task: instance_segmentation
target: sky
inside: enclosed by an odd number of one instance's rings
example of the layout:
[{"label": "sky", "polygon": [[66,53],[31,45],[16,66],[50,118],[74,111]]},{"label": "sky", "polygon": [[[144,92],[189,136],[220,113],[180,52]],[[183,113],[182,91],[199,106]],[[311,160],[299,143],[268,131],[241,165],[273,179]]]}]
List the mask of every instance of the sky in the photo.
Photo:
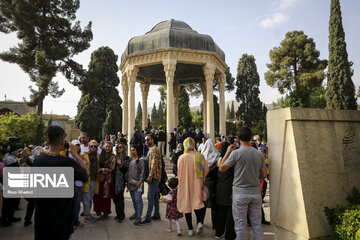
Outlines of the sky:
[{"label": "sky", "polygon": [[[185,0],[181,1],[157,0],[135,0],[131,1],[111,0],[102,1],[96,0],[81,0],[79,9],[76,14],[83,27],[92,20],[93,39],[89,48],[73,58],[87,69],[90,59],[91,53],[100,47],[105,46],[111,47],[119,57],[118,64],[120,66],[120,58],[126,47],[128,42],[132,37],[142,35],[151,30],[153,26],[162,21],[172,19],[184,21],[200,34],[209,34],[225,53],[225,60],[229,67],[233,77],[236,77],[236,71],[239,58],[245,53],[254,55],[260,79],[260,98],[264,103],[269,104],[281,97],[277,89],[267,85],[264,78],[264,73],[268,70],[265,64],[270,63],[269,51],[280,44],[287,32],[295,30],[303,30],[305,34],[314,39],[317,48],[320,52],[320,59],[328,59],[328,26],[330,10],[330,0],[216,0]],[[352,79],[357,89],[360,84],[360,0],[341,0],[341,10],[349,60],[353,62],[354,75]],[[29,100],[31,83],[28,76],[15,64],[0,61],[0,101],[4,101],[5,93],[8,100],[20,101],[24,98]],[[55,76],[54,81],[58,81],[61,88],[65,88],[65,93],[59,98],[52,98],[49,94],[44,101],[44,113],[64,114],[73,117],[77,114],[77,105],[82,93],[78,88],[68,83],[60,73]],[[0,33],[0,52],[6,51],[18,43],[15,33],[7,34]],[[153,106],[154,102],[158,105],[159,93],[156,89],[160,86],[151,86],[148,99],[148,106]],[[142,101],[140,87],[136,83],[135,92],[135,105]],[[203,98],[191,98],[190,106],[199,106]],[[226,101],[235,100],[235,91],[225,94]],[[122,92],[119,84],[118,89],[122,98]],[[120,79],[121,73],[119,69],[118,74]]]}]

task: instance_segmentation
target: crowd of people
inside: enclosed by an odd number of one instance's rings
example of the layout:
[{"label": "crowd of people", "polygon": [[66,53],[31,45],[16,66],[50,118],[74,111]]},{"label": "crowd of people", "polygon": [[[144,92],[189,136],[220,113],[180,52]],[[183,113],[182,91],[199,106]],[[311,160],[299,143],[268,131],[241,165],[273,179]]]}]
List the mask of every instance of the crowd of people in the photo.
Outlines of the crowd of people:
[{"label": "crowd of people", "polygon": [[[43,146],[30,146],[18,149],[0,149],[0,191],[2,191],[2,169],[6,166],[20,166],[24,167],[39,166],[69,166],[74,168],[74,197],[69,199],[63,198],[54,199],[28,198],[24,226],[31,225],[34,210],[35,239],[68,239],[73,231],[84,226],[84,222],[92,224],[110,217],[112,202],[115,206],[115,220],[120,223],[125,220],[125,208],[124,191],[130,192],[134,213],[129,218],[137,226],[146,225],[161,219],[159,201],[167,203],[165,217],[167,221],[167,231],[172,233],[172,223],[176,224],[176,233],[182,235],[179,219],[185,216],[189,236],[202,233],[207,208],[211,209],[212,227],[215,231],[215,238],[219,239],[223,234],[226,239],[246,239],[248,225],[254,230],[254,239],[263,239],[262,224],[270,224],[265,219],[262,205],[269,176],[267,157],[267,147],[257,134],[253,138],[249,128],[242,127],[237,135],[221,136],[216,133],[215,140],[207,138],[206,134],[200,129],[191,128],[186,132],[180,125],[170,133],[170,140],[166,142],[166,133],[163,128],[139,131],[136,128],[129,145],[125,134],[110,135],[100,142],[90,139],[87,133],[81,133],[78,139],[73,139],[66,150],[65,131],[60,126],[48,126],[47,139]],[[0,224],[10,226],[12,222],[22,221],[14,215],[21,199],[12,198],[0,199]],[[168,179],[165,169],[164,157],[168,146],[174,177]],[[147,209],[144,213],[143,197],[145,184],[147,184]],[[193,229],[192,218],[193,210],[196,216],[196,230]],[[91,215],[91,207],[96,214]]]}]

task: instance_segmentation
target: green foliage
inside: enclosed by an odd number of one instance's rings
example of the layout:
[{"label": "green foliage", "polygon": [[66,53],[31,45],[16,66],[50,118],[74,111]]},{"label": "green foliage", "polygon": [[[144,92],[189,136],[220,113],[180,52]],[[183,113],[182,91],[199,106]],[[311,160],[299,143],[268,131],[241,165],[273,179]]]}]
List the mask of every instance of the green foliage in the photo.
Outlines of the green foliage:
[{"label": "green foliage", "polygon": [[231,120],[235,120],[235,114],[234,101],[232,101],[230,113],[230,118]]},{"label": "green foliage", "polygon": [[192,121],[192,126],[197,127],[198,127],[202,128],[203,126],[203,118],[202,114],[199,113],[201,112],[196,112],[196,114],[193,114]]},{"label": "green foliage", "polygon": [[229,104],[227,104],[226,111],[226,119],[230,120],[231,118],[231,114]]},{"label": "green foliage", "polygon": [[352,192],[347,198],[350,204],[346,205],[337,205],[336,208],[331,209],[327,207],[325,207],[324,211],[329,222],[333,227],[337,239],[352,240],[359,240],[360,234],[360,194],[357,188],[353,187]]},{"label": "green foliage", "polygon": [[157,115],[157,111],[155,103],[154,103],[151,113],[151,120],[152,126],[155,125],[157,125],[157,119],[158,119]]},{"label": "green foliage", "polygon": [[[142,117],[142,107],[139,101],[137,108],[136,119],[140,120],[141,123]],[[140,129],[142,128],[137,128]]]},{"label": "green foliage", "polygon": [[226,121],[226,133],[227,135],[231,134],[235,136],[238,134],[238,129],[239,129],[236,123],[232,121]]},{"label": "green foliage", "polygon": [[237,88],[236,91],[236,100],[241,102],[236,114],[241,125],[247,126],[250,128],[254,125],[258,124],[261,119],[265,120],[262,110],[262,102],[260,101],[259,94],[260,93],[259,89],[260,79],[258,74],[254,56],[245,54],[243,54],[238,63],[236,83]]},{"label": "green foliage", "polygon": [[316,87],[311,90],[312,91],[300,90],[294,91],[278,99],[277,102],[274,102],[273,105],[275,108],[278,107],[282,108],[289,107],[311,108],[318,108],[323,109],[326,107],[325,90],[323,86],[319,86],[321,87]]},{"label": "green foliage", "polygon": [[189,95],[185,87],[183,85],[180,89],[178,103],[179,123],[181,125],[186,129],[187,129],[192,126],[192,118],[190,110],[190,105],[189,107],[190,102]]},{"label": "green foliage", "polygon": [[159,126],[165,126],[166,124],[166,111],[164,103],[160,101],[159,104],[157,114],[157,122]]},{"label": "green foliage", "polygon": [[40,144],[44,137],[44,133],[43,124],[40,116],[36,114],[32,113],[23,116],[19,116],[13,113],[4,115],[0,115],[0,142],[5,144],[8,143],[8,137],[19,137],[21,142],[25,143],[26,145],[35,144]]},{"label": "green foliage", "polygon": [[113,51],[113,50],[108,47],[101,47],[92,53],[87,76],[81,88],[82,92],[81,98],[78,104],[78,112],[74,122],[80,130],[88,133],[91,138],[102,139],[103,136],[110,134],[115,134],[119,131],[121,131],[122,123],[122,107],[121,109],[122,100],[116,87],[119,85],[120,81],[117,75],[118,67],[116,62],[118,58]]},{"label": "green foliage", "polygon": [[305,92],[310,92],[313,88],[321,86],[322,82],[325,77],[324,69],[327,67],[327,60],[319,60],[320,52],[316,48],[314,40],[305,35],[303,31],[293,31],[287,33],[284,40],[281,42],[279,47],[274,47],[270,52],[271,63],[266,66],[270,69],[265,74],[265,79],[268,85],[273,87],[277,87],[281,94],[288,93],[292,96],[292,105],[301,106],[306,100],[300,98],[309,95]]},{"label": "green foliage", "polygon": [[340,4],[339,0],[331,0],[329,27],[329,55],[328,78],[326,93],[327,107],[331,109],[350,109],[357,110],[357,105],[355,95],[355,87],[352,80],[353,70],[351,69],[352,63],[348,61],[348,56],[346,48],[345,35],[342,23]]},{"label": "green foliage", "polygon": [[80,5],[79,0],[50,0],[16,1],[0,0],[0,31],[7,34],[15,31],[20,42],[17,46],[10,48],[9,51],[0,53],[0,59],[7,62],[18,64],[23,71],[29,75],[31,81],[36,85],[37,89],[31,89],[31,93],[29,105],[34,106],[38,105],[38,114],[42,114],[44,98],[49,94],[53,97],[59,97],[64,93],[65,89],[59,90],[59,84],[53,81],[53,77],[60,71],[68,81],[76,86],[81,86],[85,72],[80,64],[71,59],[75,56],[88,48],[92,39],[91,22],[82,30],[79,21],[76,21],[76,12]]}]

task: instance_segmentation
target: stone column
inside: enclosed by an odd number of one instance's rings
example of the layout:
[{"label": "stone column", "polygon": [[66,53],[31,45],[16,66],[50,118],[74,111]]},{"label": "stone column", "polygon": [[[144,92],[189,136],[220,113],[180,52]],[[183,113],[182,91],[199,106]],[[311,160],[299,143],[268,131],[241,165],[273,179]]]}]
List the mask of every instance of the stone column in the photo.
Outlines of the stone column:
[{"label": "stone column", "polygon": [[[131,65],[127,67],[127,76],[129,88],[129,94],[128,113],[128,139],[127,137],[128,142],[128,146],[130,146],[130,143],[132,137],[134,132],[135,120],[135,85],[137,74],[139,70],[138,68],[132,65]],[[130,147],[128,149],[128,153],[130,156]]]},{"label": "stone column", "polygon": [[[173,130],[174,126],[174,100],[173,96],[174,91],[173,89],[175,70],[176,72],[176,66],[177,60],[173,59],[164,59],[163,61],[165,76],[166,76],[167,90],[167,119],[166,117],[167,124],[166,128],[167,134],[167,142],[170,138],[170,132]],[[169,151],[167,151],[167,156],[169,156]]]},{"label": "stone column", "polygon": [[207,97],[206,88],[206,84],[205,80],[202,82],[200,82],[200,85],[203,97],[203,110],[202,108],[203,114],[203,132],[207,133],[207,120],[206,122],[207,116]]},{"label": "stone column", "polygon": [[141,88],[142,96],[142,128],[144,131],[147,127],[147,122],[148,124],[147,117],[147,101],[149,89],[149,84],[147,83],[141,83],[140,88]]},{"label": "stone column", "polygon": [[128,91],[129,89],[126,74],[125,72],[122,76],[121,83],[123,94],[123,106],[122,123],[122,132],[123,134],[127,134],[128,132]]},{"label": "stone column", "polygon": [[[174,84],[174,127],[177,127],[179,121],[178,116],[178,100],[180,88],[180,85],[176,84],[175,86]],[[170,131],[173,131],[173,129],[170,129]]]},{"label": "stone column", "polygon": [[218,80],[219,90],[219,96],[220,100],[219,107],[219,131],[220,135],[226,135],[226,125],[225,100],[225,89],[226,75],[223,73],[222,72],[219,76]]},{"label": "stone column", "polygon": [[214,135],[215,130],[214,125],[214,116],[213,95],[213,83],[215,71],[215,64],[213,63],[206,63],[203,67],[203,69],[205,77],[207,97],[207,130],[207,134],[209,139],[214,139]]}]

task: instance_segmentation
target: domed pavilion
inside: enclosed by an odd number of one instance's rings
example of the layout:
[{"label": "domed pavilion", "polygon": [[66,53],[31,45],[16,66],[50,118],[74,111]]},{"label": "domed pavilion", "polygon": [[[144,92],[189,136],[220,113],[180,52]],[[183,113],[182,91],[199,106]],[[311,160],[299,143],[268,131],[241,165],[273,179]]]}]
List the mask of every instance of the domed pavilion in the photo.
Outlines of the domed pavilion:
[{"label": "domed pavilion", "polygon": [[214,79],[218,82],[220,99],[219,116],[219,129],[220,134],[226,134],[225,115],[225,70],[227,66],[225,62],[225,54],[209,35],[199,33],[194,30],[185,22],[171,19],[171,20],[161,22],[156,25],[148,32],[143,35],[131,38],[121,58],[121,63],[119,68],[122,73],[121,84],[124,97],[123,102],[123,118],[122,124],[123,132],[129,135],[129,141],[134,131],[135,121],[135,82],[140,84],[142,96],[142,127],[144,130],[147,126],[147,101],[150,84],[155,85],[166,85],[167,91],[167,105],[166,130],[169,138],[169,134],[178,124],[178,96],[181,85],[199,84],[202,90],[204,106],[203,111],[204,126],[203,127],[209,138],[214,138],[213,85]]}]

